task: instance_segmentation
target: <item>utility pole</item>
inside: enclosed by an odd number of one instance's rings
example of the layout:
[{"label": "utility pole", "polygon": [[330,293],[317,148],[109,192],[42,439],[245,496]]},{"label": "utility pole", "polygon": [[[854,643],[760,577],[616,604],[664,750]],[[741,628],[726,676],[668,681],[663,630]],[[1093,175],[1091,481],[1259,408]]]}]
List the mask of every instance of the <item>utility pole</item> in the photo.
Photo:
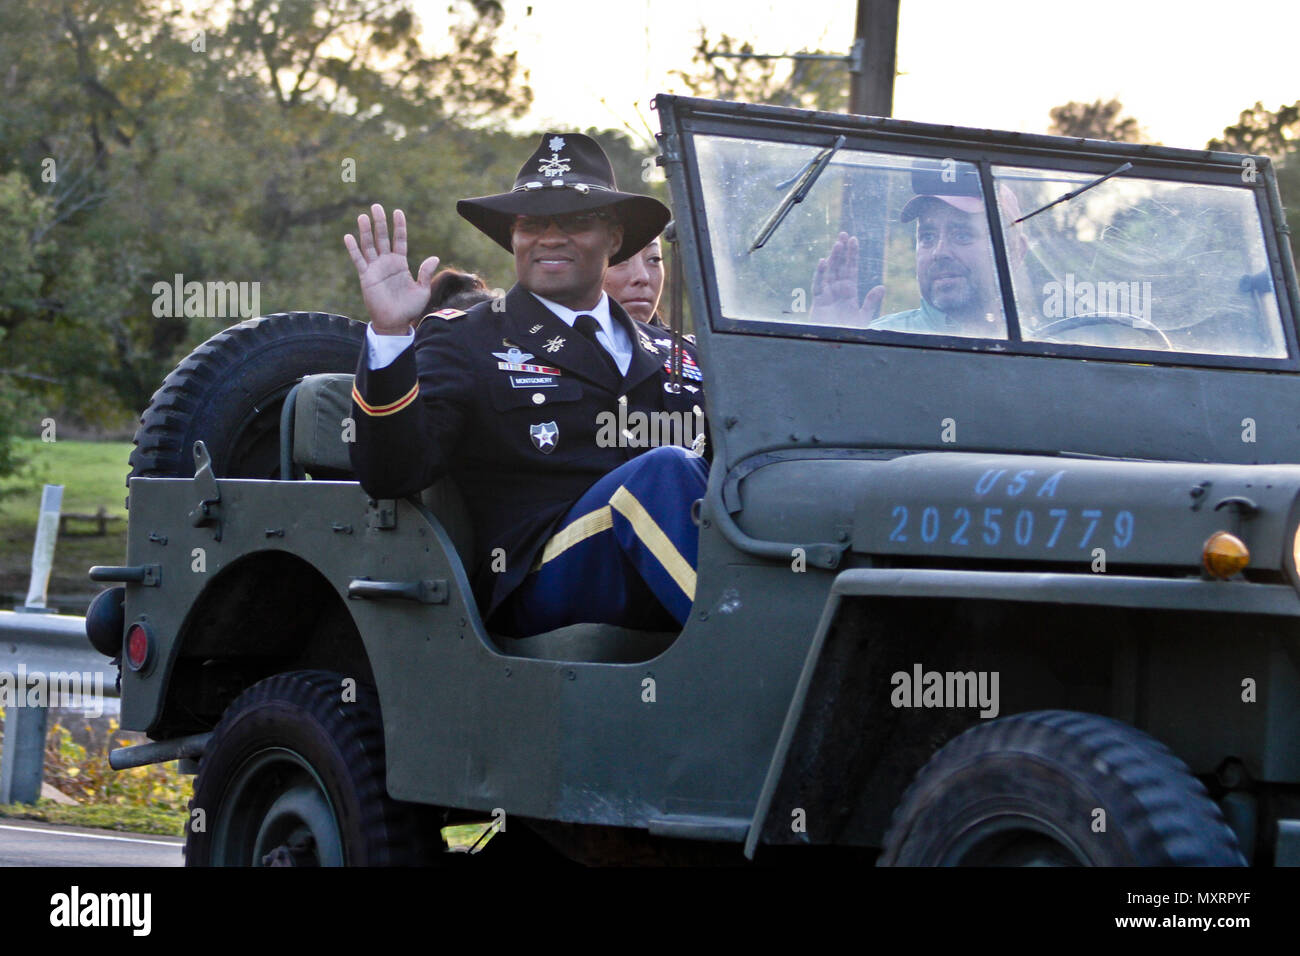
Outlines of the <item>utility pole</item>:
[{"label": "utility pole", "polygon": [[858,0],[854,48],[850,58],[850,113],[891,117],[894,79],[896,70],[896,44],[898,25],[899,0]]}]

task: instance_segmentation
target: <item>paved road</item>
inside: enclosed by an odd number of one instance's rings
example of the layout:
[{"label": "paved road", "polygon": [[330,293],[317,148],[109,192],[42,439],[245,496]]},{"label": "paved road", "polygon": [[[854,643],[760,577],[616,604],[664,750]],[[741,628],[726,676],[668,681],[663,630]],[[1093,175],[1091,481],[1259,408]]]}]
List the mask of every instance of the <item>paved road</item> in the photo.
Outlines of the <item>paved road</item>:
[{"label": "paved road", "polygon": [[182,839],[163,836],[108,833],[104,831],[11,820],[0,821],[0,867],[27,866],[68,867],[117,866],[166,867],[183,866]]}]

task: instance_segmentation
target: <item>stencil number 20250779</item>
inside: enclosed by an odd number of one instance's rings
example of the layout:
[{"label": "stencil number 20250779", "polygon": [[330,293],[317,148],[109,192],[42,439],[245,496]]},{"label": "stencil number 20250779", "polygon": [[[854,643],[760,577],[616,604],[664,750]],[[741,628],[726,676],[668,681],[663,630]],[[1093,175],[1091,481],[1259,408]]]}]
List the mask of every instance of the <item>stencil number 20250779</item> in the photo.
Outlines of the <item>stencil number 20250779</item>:
[{"label": "stencil number 20250779", "polygon": [[899,504],[892,507],[889,541],[894,543],[925,544],[943,543],[960,547],[978,546],[999,547],[1085,548],[1109,545],[1122,550],[1132,543],[1135,531],[1133,512],[1121,510],[1108,517],[1101,509],[1041,508],[967,507],[911,506]]}]

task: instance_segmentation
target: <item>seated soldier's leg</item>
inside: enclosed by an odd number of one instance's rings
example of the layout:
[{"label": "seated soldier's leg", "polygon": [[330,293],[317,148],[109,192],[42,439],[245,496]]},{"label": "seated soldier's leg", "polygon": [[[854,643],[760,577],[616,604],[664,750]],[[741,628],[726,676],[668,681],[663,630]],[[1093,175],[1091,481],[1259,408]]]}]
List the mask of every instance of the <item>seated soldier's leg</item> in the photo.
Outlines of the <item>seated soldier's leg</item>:
[{"label": "seated soldier's leg", "polygon": [[503,617],[517,634],[535,634],[576,623],[597,622],[653,630],[685,625],[694,596],[699,531],[689,517],[692,503],[705,494],[708,466],[702,457],[677,446],[657,447],[609,473],[585,492],[541,551],[532,572],[506,602]]}]

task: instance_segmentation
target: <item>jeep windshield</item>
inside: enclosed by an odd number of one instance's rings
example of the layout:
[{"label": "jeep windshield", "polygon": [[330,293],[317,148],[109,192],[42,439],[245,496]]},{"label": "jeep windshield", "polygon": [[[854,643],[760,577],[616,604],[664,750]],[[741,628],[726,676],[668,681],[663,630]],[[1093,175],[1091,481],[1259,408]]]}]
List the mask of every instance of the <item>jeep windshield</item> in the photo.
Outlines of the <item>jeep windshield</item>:
[{"label": "jeep windshield", "polygon": [[[917,345],[1125,357],[1157,352],[1143,361],[1177,361],[1176,356],[1213,356],[1266,367],[1291,357],[1261,215],[1262,189],[1250,175],[1161,168],[1153,162],[1117,173],[1115,156],[1045,157],[1040,166],[1028,161],[1003,162],[920,155],[890,146],[875,151],[843,145],[825,162],[837,136],[827,131],[818,141],[798,142],[698,133],[692,137],[719,314],[732,328],[773,333],[875,339]],[[821,158],[825,167],[759,248],[750,248],[793,183]],[[1060,197],[1094,183],[1071,199]]]}]

